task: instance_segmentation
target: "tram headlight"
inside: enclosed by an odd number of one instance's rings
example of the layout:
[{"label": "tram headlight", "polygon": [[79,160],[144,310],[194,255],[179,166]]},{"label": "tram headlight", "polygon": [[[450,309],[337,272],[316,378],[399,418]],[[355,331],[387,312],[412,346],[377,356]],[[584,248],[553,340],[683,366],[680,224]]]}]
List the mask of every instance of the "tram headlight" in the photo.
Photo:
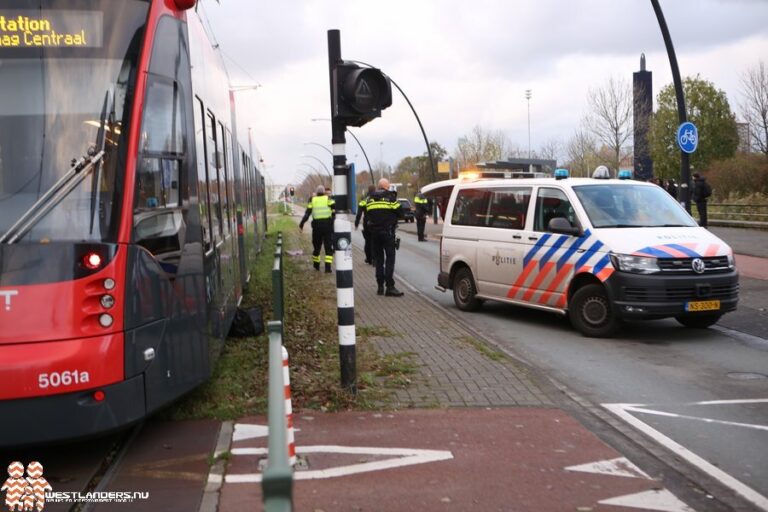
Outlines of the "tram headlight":
[{"label": "tram headlight", "polygon": [[100,298],[100,302],[103,307],[108,309],[114,306],[115,302],[115,300],[113,296],[108,294],[105,294]]},{"label": "tram headlight", "polygon": [[113,323],[113,317],[110,315],[106,313],[99,315],[99,322],[101,326],[106,328],[111,326]]},{"label": "tram headlight", "polygon": [[111,290],[115,288],[116,284],[115,280],[111,278],[108,278],[103,280],[103,285],[106,290]]}]

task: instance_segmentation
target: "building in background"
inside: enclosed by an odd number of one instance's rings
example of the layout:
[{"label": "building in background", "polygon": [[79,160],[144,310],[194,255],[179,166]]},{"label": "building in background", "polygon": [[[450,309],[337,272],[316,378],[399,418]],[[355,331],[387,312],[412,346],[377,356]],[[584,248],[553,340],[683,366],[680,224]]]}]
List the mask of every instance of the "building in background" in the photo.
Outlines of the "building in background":
[{"label": "building in background", "polygon": [[634,132],[634,179],[646,181],[653,177],[653,163],[651,158],[648,137],[653,104],[652,73],[646,70],[645,54],[641,54],[640,63],[640,71],[633,73],[633,110]]},{"label": "building in background", "polygon": [[745,122],[736,122],[738,139],[737,152],[746,153],[750,153],[752,148],[751,143],[751,139],[750,124]]}]

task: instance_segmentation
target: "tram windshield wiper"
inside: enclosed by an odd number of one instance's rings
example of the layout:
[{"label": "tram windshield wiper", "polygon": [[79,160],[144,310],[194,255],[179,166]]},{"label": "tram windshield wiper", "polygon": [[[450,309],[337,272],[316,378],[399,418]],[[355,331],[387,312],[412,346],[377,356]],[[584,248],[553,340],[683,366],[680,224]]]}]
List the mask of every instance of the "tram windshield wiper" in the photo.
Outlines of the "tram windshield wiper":
[{"label": "tram windshield wiper", "polygon": [[101,157],[98,161],[93,164],[95,167],[95,174],[92,185],[90,208],[90,226],[89,233],[93,234],[96,213],[99,205],[99,189],[101,180],[102,162],[105,152],[106,136],[106,132],[114,127],[115,121],[115,96],[113,91],[107,90],[104,101],[100,118],[100,124],[99,131],[97,135],[96,146],[99,150]]},{"label": "tram windshield wiper", "polygon": [[[78,160],[73,160],[72,165],[69,170],[40,197],[34,204],[29,207],[7,231],[0,236],[0,243],[12,244],[24,236],[41,219],[46,215],[79,185],[93,170],[98,168],[100,174],[100,163],[103,159],[105,154],[106,126],[109,100],[113,95],[109,89],[106,93],[98,131],[96,139],[97,143],[89,147],[86,154]],[[93,215],[95,206],[93,194],[91,208],[92,216],[91,223],[93,223]],[[98,190],[98,183],[94,183],[94,189],[97,196]]]}]

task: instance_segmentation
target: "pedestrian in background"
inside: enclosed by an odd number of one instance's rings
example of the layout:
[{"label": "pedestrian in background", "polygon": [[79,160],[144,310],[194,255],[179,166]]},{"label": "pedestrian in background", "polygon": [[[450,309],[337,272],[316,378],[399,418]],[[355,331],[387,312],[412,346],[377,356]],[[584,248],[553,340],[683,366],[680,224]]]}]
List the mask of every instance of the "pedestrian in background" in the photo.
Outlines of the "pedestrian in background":
[{"label": "pedestrian in background", "polygon": [[418,239],[420,241],[427,241],[425,234],[425,227],[427,216],[431,214],[431,202],[420,192],[414,197],[416,223]]},{"label": "pedestrian in background", "polygon": [[693,180],[693,185],[692,196],[691,198],[696,205],[699,215],[699,225],[706,228],[708,224],[707,211],[707,202],[712,193],[711,186],[706,182],[706,178],[696,172],[692,174]]},{"label": "pedestrian in background", "polygon": [[313,254],[312,259],[314,268],[319,271],[320,265],[320,251],[323,246],[325,255],[325,273],[332,273],[331,265],[333,261],[332,237],[333,235],[333,224],[335,217],[335,201],[326,194],[326,189],[322,185],[317,187],[316,194],[307,205],[305,213],[299,225],[301,231],[304,225],[311,215],[312,217],[312,234]]},{"label": "pedestrian in background", "polygon": [[376,185],[369,185],[367,193],[360,201],[358,204],[358,209],[355,220],[355,228],[357,230],[362,218],[363,229],[362,233],[364,238],[364,245],[365,263],[373,265],[374,264],[370,240],[370,232],[368,229],[368,219],[366,213],[366,204],[371,195],[376,189]]},{"label": "pedestrian in background", "polygon": [[675,199],[677,199],[678,195],[677,185],[674,179],[670,179],[666,181],[666,185],[665,188],[668,193]]},{"label": "pedestrian in background", "polygon": [[[378,183],[378,187],[369,197],[365,207],[373,257],[376,268],[377,294],[398,297],[404,294],[396,288],[393,276],[394,272],[396,248],[396,231],[398,219],[403,218],[402,206],[396,197],[396,193],[389,190],[389,181],[383,177]],[[386,293],[384,288],[386,284]]]}]

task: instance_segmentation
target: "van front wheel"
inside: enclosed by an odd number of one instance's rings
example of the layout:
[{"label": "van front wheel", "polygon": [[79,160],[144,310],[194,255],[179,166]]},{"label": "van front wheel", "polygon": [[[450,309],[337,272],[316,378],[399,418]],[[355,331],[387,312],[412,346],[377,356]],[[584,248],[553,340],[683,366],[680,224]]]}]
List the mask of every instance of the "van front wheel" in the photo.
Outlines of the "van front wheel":
[{"label": "van front wheel", "polygon": [[467,267],[463,267],[458,270],[455,275],[452,284],[454,301],[457,307],[463,311],[474,311],[478,309],[481,303],[476,297],[477,290],[474,281],[471,270]]},{"label": "van front wheel", "polygon": [[621,324],[620,320],[615,316],[614,312],[603,286],[598,284],[588,284],[578,289],[570,300],[569,309],[570,320],[575,329],[588,337],[610,337],[617,331]]}]

